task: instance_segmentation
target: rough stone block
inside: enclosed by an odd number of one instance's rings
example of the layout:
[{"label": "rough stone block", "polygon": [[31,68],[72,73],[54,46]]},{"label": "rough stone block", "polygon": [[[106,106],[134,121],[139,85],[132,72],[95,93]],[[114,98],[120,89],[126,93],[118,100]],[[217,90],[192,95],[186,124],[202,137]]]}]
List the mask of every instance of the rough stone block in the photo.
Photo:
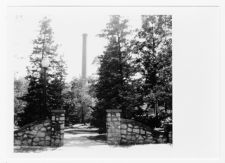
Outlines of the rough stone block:
[{"label": "rough stone block", "polygon": [[165,138],[163,138],[163,142],[166,143],[167,141],[167,139]]},{"label": "rough stone block", "polygon": [[45,141],[41,141],[38,143],[40,146],[44,146],[45,145]]},{"label": "rough stone block", "polygon": [[144,140],[144,139],[141,135],[140,137],[139,135],[138,140]]},{"label": "rough stone block", "polygon": [[148,138],[145,139],[146,142],[150,143],[154,140],[153,139],[148,137]]},{"label": "rough stone block", "polygon": [[121,127],[121,128],[126,129],[127,127],[127,125],[126,124],[122,124]]},{"label": "rough stone block", "polygon": [[154,140],[152,140],[152,141],[150,142],[154,144],[158,142]]},{"label": "rough stone block", "polygon": [[112,117],[112,121],[118,121],[117,117],[113,118]]},{"label": "rough stone block", "polygon": [[19,136],[15,136],[14,139],[15,140],[21,140],[23,138]]},{"label": "rough stone block", "polygon": [[139,144],[143,144],[145,142],[142,140],[138,140],[137,143]]},{"label": "rough stone block", "polygon": [[61,122],[62,121],[66,120],[65,119],[64,115],[63,117],[60,117]]},{"label": "rough stone block", "polygon": [[21,144],[23,146],[27,146],[28,145],[27,141],[22,141]]},{"label": "rough stone block", "polygon": [[114,141],[109,140],[106,142],[110,145],[113,145]]},{"label": "rough stone block", "polygon": [[43,129],[42,127],[40,131],[46,131],[46,128],[44,126]]},{"label": "rough stone block", "polygon": [[116,116],[119,117],[120,117],[120,113],[116,113]]},{"label": "rough stone block", "polygon": [[44,137],[45,135],[45,133],[43,132],[38,132],[37,135],[39,137]]},{"label": "rough stone block", "polygon": [[32,144],[33,146],[37,146],[38,144],[38,142],[33,142]]},{"label": "rough stone block", "polygon": [[123,138],[126,138],[126,135],[125,134],[121,134],[122,139]]},{"label": "rough stone block", "polygon": [[35,142],[39,142],[39,137],[38,139],[37,137],[32,140]]},{"label": "rough stone block", "polygon": [[64,129],[64,124],[61,124],[60,127],[62,129]]},{"label": "rough stone block", "polygon": [[24,133],[20,132],[19,131],[18,136],[22,136],[23,134]]},{"label": "rough stone block", "polygon": [[45,140],[45,137],[41,137],[39,138],[40,140],[41,141]]},{"label": "rough stone block", "polygon": [[45,122],[44,125],[45,127],[51,125],[47,122]]},{"label": "rough stone block", "polygon": [[133,129],[133,132],[138,134],[139,133],[139,129]]},{"label": "rough stone block", "polygon": [[108,128],[111,129],[115,129],[116,127],[116,125],[112,125]]},{"label": "rough stone block", "polygon": [[37,125],[36,128],[35,126],[33,130],[38,131],[39,129],[39,127]]},{"label": "rough stone block", "polygon": [[28,144],[31,144],[32,142],[32,140],[30,139],[28,139]]},{"label": "rough stone block", "polygon": [[37,126],[39,129],[45,125],[43,124],[38,124]]},{"label": "rough stone block", "polygon": [[120,128],[120,123],[118,122],[114,122],[114,126],[119,126]]},{"label": "rough stone block", "polygon": [[126,139],[121,139],[121,143],[126,143],[127,142]]},{"label": "rough stone block", "polygon": [[121,134],[126,134],[126,130],[121,130]]},{"label": "rough stone block", "polygon": [[107,135],[108,139],[110,137],[114,137],[113,136],[112,132],[108,132]]},{"label": "rough stone block", "polygon": [[131,135],[127,135],[127,139],[130,140],[131,139]]},{"label": "rough stone block", "polygon": [[21,145],[21,141],[19,140],[15,140],[14,143],[16,145]]},{"label": "rough stone block", "polygon": [[128,128],[127,131],[131,132],[133,130],[130,128]]},{"label": "rough stone block", "polygon": [[139,132],[143,135],[145,134],[145,131],[143,129]]},{"label": "rough stone block", "polygon": [[147,143],[151,143],[152,141],[148,139],[147,139],[143,142]]},{"label": "rough stone block", "polygon": [[163,140],[160,138],[156,140],[160,143],[163,143]]},{"label": "rough stone block", "polygon": [[137,139],[140,135],[139,134],[135,134],[135,136]]},{"label": "rough stone block", "polygon": [[147,130],[146,135],[150,136],[148,135],[152,135],[152,133],[148,131]]},{"label": "rough stone block", "polygon": [[59,144],[60,142],[59,138],[58,140],[57,138],[55,141],[55,144]]},{"label": "rough stone block", "polygon": [[47,147],[48,146],[51,144],[50,141],[46,141],[45,143]]}]

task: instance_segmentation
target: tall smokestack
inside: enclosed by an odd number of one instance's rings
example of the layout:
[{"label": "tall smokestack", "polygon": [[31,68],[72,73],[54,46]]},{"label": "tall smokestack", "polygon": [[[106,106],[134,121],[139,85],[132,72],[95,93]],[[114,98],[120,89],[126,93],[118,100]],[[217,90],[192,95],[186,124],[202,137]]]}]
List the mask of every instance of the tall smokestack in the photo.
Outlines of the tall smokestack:
[{"label": "tall smokestack", "polygon": [[83,40],[82,51],[82,84],[84,88],[86,84],[86,48],[87,44],[86,46],[87,40],[87,35],[85,32],[82,36]]},{"label": "tall smokestack", "polygon": [[[86,47],[87,35],[85,32],[82,36],[83,40],[82,51],[82,92],[83,96],[84,96],[86,92],[85,93],[86,81]],[[84,121],[85,113],[86,109],[87,111],[87,107],[84,101],[82,101],[82,107],[81,112],[82,110],[81,117],[81,123],[85,124],[85,119]]]}]

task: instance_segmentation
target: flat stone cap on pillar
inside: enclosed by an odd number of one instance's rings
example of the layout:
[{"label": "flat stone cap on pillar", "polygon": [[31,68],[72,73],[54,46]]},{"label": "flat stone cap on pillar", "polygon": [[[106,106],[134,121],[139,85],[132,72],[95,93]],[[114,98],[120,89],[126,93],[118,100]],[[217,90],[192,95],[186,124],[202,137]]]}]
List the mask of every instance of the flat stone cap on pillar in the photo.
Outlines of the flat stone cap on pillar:
[{"label": "flat stone cap on pillar", "polygon": [[109,112],[115,113],[122,112],[122,110],[118,109],[108,109],[106,110],[107,114]]},{"label": "flat stone cap on pillar", "polygon": [[55,110],[51,110],[52,113],[65,113],[65,110],[62,110],[59,109]]}]

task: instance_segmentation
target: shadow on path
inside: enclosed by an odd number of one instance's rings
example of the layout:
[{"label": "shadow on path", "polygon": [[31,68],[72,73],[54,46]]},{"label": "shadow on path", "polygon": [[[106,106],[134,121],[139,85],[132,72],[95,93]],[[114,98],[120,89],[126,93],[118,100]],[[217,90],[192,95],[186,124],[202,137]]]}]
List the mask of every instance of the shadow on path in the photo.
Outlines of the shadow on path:
[{"label": "shadow on path", "polygon": [[64,146],[69,147],[75,146],[78,147],[87,147],[99,145],[105,145],[106,143],[106,138],[105,134],[98,134],[98,129],[96,128],[91,127],[88,125],[77,124],[67,129],[65,129],[64,142]]}]

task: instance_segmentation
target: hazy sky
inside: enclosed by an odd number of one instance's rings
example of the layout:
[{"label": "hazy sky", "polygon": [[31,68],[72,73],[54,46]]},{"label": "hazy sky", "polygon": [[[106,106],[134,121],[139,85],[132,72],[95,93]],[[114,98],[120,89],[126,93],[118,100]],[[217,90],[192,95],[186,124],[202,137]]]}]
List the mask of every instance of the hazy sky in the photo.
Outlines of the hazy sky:
[{"label": "hazy sky", "polygon": [[[35,39],[38,34],[39,26],[39,22],[42,18],[46,16],[52,20],[51,25],[53,29],[55,42],[61,45],[58,50],[59,53],[64,55],[65,60],[67,65],[67,74],[66,80],[69,81],[74,77],[79,77],[81,74],[81,66],[82,44],[82,33],[88,33],[87,42],[87,75],[96,74],[98,65],[94,64],[93,63],[94,58],[102,53],[106,44],[106,40],[102,38],[96,37],[97,34],[101,33],[101,30],[105,28],[107,22],[109,22],[109,16],[111,12],[107,11],[107,9],[98,8],[66,7],[57,8],[25,7],[19,7],[17,8],[9,8],[8,13],[8,54],[13,57],[14,64],[13,65],[16,76],[26,76],[26,66],[29,65],[29,61],[28,57],[32,52],[32,40]],[[120,15],[129,20],[130,29],[139,28],[141,23],[141,15],[131,15],[127,16],[122,14]]]}]

